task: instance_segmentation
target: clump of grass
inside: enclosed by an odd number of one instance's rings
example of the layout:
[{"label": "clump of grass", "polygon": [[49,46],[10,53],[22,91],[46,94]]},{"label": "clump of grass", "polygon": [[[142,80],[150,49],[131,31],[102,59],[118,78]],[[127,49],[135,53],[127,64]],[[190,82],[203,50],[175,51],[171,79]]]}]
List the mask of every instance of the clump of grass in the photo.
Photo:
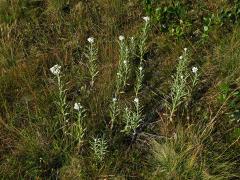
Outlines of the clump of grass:
[{"label": "clump of grass", "polygon": [[[2,66],[8,68],[16,66],[17,62],[18,59],[24,57],[23,48],[23,44],[22,40],[19,36],[19,34],[18,32],[14,32],[16,27],[16,23],[14,23],[10,25],[8,24],[1,24],[0,27],[0,50],[1,54],[0,55],[1,59],[2,59],[0,63]],[[17,39],[18,37],[18,41]]]},{"label": "clump of grass", "polygon": [[[179,126],[177,127],[175,135],[171,137],[165,139],[161,142],[155,140],[151,140],[151,146],[152,158],[149,159],[155,171],[150,177],[154,179],[160,178],[168,180],[166,179],[227,179],[235,177],[235,176],[232,172],[235,163],[228,160],[223,163],[216,158],[214,150],[213,153],[204,142],[210,143],[208,139],[210,130],[208,124],[205,130],[198,129],[198,127],[194,126],[190,126],[185,129]],[[206,153],[206,148],[208,152]]]},{"label": "clump of grass", "polygon": [[60,171],[59,176],[62,179],[83,179],[88,177],[85,177],[84,170],[84,163],[80,157],[78,156],[72,156],[74,157],[70,157],[70,163],[62,167]]},{"label": "clump of grass", "polygon": [[69,4],[69,1],[67,0],[48,0],[46,1],[47,7],[47,13],[54,15],[52,17],[58,18],[61,14],[65,5]]}]

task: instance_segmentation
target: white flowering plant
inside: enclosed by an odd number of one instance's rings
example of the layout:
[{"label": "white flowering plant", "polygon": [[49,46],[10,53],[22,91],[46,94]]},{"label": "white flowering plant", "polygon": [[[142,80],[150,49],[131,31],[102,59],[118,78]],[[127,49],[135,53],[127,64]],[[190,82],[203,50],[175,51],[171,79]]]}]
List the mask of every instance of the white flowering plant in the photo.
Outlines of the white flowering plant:
[{"label": "white flowering plant", "polygon": [[123,132],[128,135],[132,134],[135,135],[136,133],[137,128],[139,127],[141,122],[142,122],[142,116],[141,111],[142,113],[142,107],[140,105],[139,98],[136,97],[133,102],[134,102],[134,108],[133,110],[126,107],[124,112],[123,113],[123,120],[125,125],[123,130],[120,132]]},{"label": "white flowering plant", "polygon": [[[175,113],[180,105],[185,102],[185,106],[187,106],[191,96],[193,87],[197,85],[199,75],[198,72],[198,68],[196,67],[192,67],[191,72],[190,71],[188,67],[189,63],[188,50],[187,48],[184,48],[183,55],[180,56],[175,75],[173,77],[173,81],[171,85],[170,102],[171,103],[166,102],[166,104],[170,112],[169,115],[170,121],[173,121],[173,118]],[[192,78],[192,84],[190,83],[189,79],[191,80]]]},{"label": "white flowering plant", "polygon": [[94,159],[95,159],[97,163],[101,163],[104,159],[107,152],[107,148],[108,148],[107,142],[104,137],[100,137],[102,138],[93,138],[92,142],[91,140],[90,142],[91,148],[93,152]]},{"label": "white flowering plant", "polygon": [[51,73],[57,77],[58,93],[58,97],[56,101],[57,107],[58,105],[60,120],[61,121],[57,123],[60,129],[62,129],[65,133],[66,131],[66,127],[69,121],[68,119],[68,115],[69,113],[67,111],[68,106],[66,100],[66,88],[65,90],[64,85],[61,78],[61,66],[57,64],[50,68]]},{"label": "white flowering plant", "polygon": [[186,97],[188,93],[187,82],[188,76],[189,78],[189,72],[188,74],[187,67],[189,62],[187,54],[187,49],[184,49],[183,55],[179,57],[179,61],[177,67],[176,73],[173,77],[173,82],[171,86],[171,92],[170,96],[171,100],[169,108],[170,112],[169,119],[170,117],[170,121],[173,121],[173,117],[175,112],[176,112],[177,108],[183,101],[184,97]]},{"label": "white flowering plant", "polygon": [[197,67],[192,67],[192,75],[193,73],[192,77],[193,75],[192,80],[192,87],[195,87],[197,85],[199,78],[200,75],[199,70]]},{"label": "white flowering plant", "polygon": [[116,97],[115,96],[112,100],[111,104],[110,105],[110,111],[111,125],[111,129],[113,129],[114,124],[120,112],[119,106],[118,105],[118,101]]},{"label": "white flowering plant", "polygon": [[84,128],[84,120],[86,116],[86,111],[84,107],[79,103],[75,103],[74,105],[74,109],[76,112],[76,117],[77,121],[72,124],[71,127],[71,134],[75,141],[77,142],[78,146],[80,146],[83,141],[83,139],[85,132],[86,128]]},{"label": "white flowering plant", "polygon": [[98,73],[97,66],[97,58],[98,50],[97,46],[93,37],[89,37],[87,40],[89,43],[89,45],[87,45],[87,49],[85,53],[85,57],[87,58],[87,62],[86,65],[88,69],[91,81],[90,82],[91,87],[92,87],[95,81],[95,79]]},{"label": "white flowering plant", "polygon": [[144,55],[146,51],[147,47],[146,44],[148,36],[148,33],[150,29],[150,17],[146,16],[148,17],[143,17],[144,22],[145,22],[140,35],[140,39],[138,45],[140,56],[139,54],[140,58],[140,64],[141,66],[144,60]]},{"label": "white flowering plant", "polygon": [[130,39],[129,46],[130,58],[132,61],[135,57],[137,53],[137,45],[136,41],[137,37],[136,39],[133,35]]},{"label": "white flowering plant", "polygon": [[61,66],[57,64],[55,65],[54,66],[50,68],[50,70],[52,73],[53,74],[57,76],[59,76],[61,71]]},{"label": "white flowering plant", "polygon": [[139,66],[139,67],[136,71],[136,81],[134,89],[135,91],[135,96],[137,97],[139,93],[139,92],[141,89],[143,84],[144,72],[143,66]]},{"label": "white flowering plant", "polygon": [[128,78],[129,80],[130,70],[130,60],[129,62],[130,57],[130,53],[128,45],[126,41],[125,40],[124,36],[120,35],[122,36],[119,36],[119,45],[120,49],[119,62],[117,74],[116,85],[116,95],[123,91],[127,84]]}]

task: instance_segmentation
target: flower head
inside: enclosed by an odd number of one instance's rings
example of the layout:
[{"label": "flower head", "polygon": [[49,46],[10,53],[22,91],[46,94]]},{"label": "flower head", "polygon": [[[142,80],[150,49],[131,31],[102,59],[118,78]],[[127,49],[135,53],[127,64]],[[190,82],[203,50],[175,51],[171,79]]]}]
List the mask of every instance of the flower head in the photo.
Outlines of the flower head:
[{"label": "flower head", "polygon": [[135,103],[139,103],[139,98],[136,97],[134,100]]},{"label": "flower head", "polygon": [[185,53],[187,50],[187,48],[184,48]]},{"label": "flower head", "polygon": [[198,69],[197,67],[192,67],[192,71],[195,75],[197,73]]},{"label": "flower head", "polygon": [[117,100],[117,98],[115,97],[111,100],[114,102],[118,101]]},{"label": "flower head", "polygon": [[150,19],[150,17],[146,16],[142,18],[145,20],[143,21],[148,22]]},{"label": "flower head", "polygon": [[182,60],[183,58],[183,56],[180,56],[179,59]]},{"label": "flower head", "polygon": [[141,67],[140,65],[139,70],[142,71],[143,69],[142,65]]},{"label": "flower head", "polygon": [[83,109],[82,108],[82,107],[80,103],[75,103],[74,105],[74,109],[77,110]]},{"label": "flower head", "polygon": [[126,66],[127,62],[125,59],[123,62]]},{"label": "flower head", "polygon": [[120,35],[119,38],[120,41],[122,41],[126,38],[122,35]]},{"label": "flower head", "polygon": [[92,37],[90,37],[86,40],[90,43],[94,43],[94,38]]},{"label": "flower head", "polygon": [[55,75],[59,75],[61,71],[61,66],[57,64],[55,65],[54,66],[50,68],[50,71]]}]

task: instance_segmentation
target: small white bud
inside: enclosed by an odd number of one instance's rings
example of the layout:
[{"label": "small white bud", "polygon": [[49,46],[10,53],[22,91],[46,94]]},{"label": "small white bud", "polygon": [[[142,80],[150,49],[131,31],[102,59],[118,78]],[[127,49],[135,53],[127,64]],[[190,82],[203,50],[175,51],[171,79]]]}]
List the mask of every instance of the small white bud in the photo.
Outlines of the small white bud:
[{"label": "small white bud", "polygon": [[182,60],[183,58],[183,56],[180,56],[179,59]]},{"label": "small white bud", "polygon": [[208,31],[209,27],[208,29],[208,26],[204,26],[204,30],[205,32]]},{"label": "small white bud", "polygon": [[187,50],[187,48],[184,48],[185,53]]},{"label": "small white bud", "polygon": [[111,100],[114,102],[118,101],[117,100],[117,98],[115,97]]},{"label": "small white bud", "polygon": [[127,62],[125,59],[123,62],[126,66]]},{"label": "small white bud", "polygon": [[140,65],[139,70],[142,71],[143,69],[142,65],[141,67]]}]

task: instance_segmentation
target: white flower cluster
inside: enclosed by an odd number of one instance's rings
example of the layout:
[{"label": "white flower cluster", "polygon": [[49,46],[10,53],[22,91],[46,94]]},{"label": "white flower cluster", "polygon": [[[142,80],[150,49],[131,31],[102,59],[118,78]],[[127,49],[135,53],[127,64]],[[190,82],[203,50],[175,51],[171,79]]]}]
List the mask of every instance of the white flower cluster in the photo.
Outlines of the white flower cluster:
[{"label": "white flower cluster", "polygon": [[111,100],[114,102],[118,101],[117,100],[117,98],[115,97]]},{"label": "white flower cluster", "polygon": [[192,71],[195,75],[197,73],[198,69],[197,67],[192,67]]},{"label": "white flower cluster", "polygon": [[50,68],[50,71],[55,75],[59,75],[61,71],[61,66],[57,64],[55,65],[54,66]]},{"label": "white flower cluster", "polygon": [[143,21],[148,22],[150,19],[150,17],[146,16],[142,18],[145,20]]},{"label": "white flower cluster", "polygon": [[119,38],[120,41],[122,41],[126,38],[122,35],[120,35]]},{"label": "white flower cluster", "polygon": [[90,37],[86,40],[90,43],[94,43],[94,38],[92,37]]},{"label": "white flower cluster", "polygon": [[75,103],[74,105],[74,109],[77,110],[79,110],[83,108],[80,103]]},{"label": "white flower cluster", "polygon": [[139,103],[139,98],[136,97],[134,100],[135,103]]}]

